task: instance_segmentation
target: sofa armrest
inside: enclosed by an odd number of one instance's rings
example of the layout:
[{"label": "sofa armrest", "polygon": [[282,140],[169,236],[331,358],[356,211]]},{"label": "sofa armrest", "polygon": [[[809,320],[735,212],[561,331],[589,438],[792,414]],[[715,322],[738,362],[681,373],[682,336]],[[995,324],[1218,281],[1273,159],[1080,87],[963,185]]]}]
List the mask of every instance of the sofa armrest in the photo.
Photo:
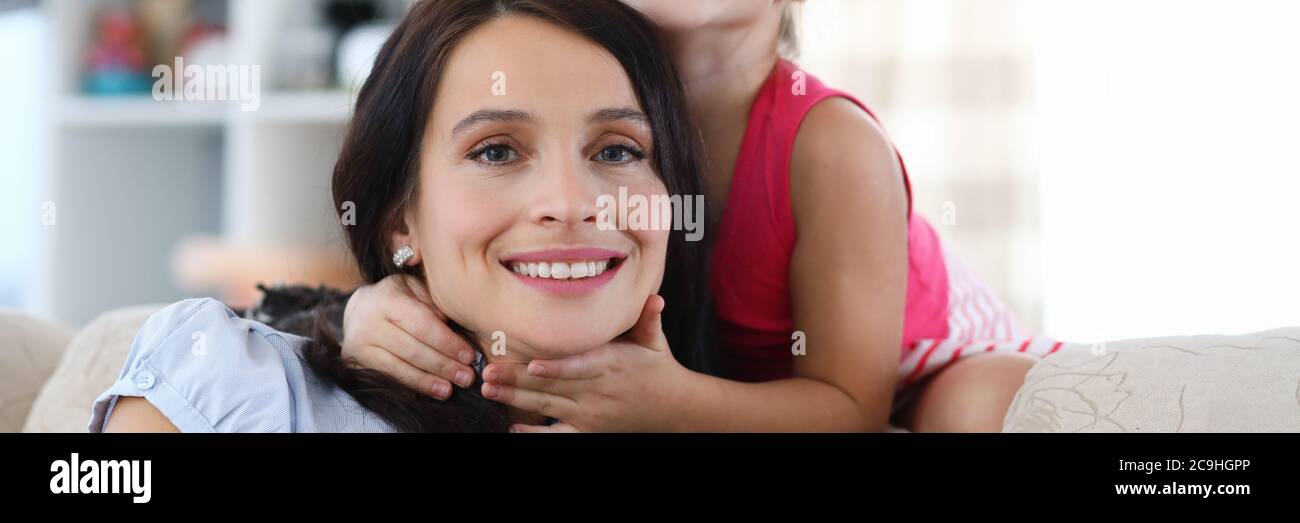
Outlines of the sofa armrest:
[{"label": "sofa armrest", "polygon": [[1070,345],[1037,363],[1029,372],[1004,421],[1003,432],[1300,432],[1300,328],[1286,328],[1240,336],[1193,336],[1126,340],[1089,346]]},{"label": "sofa armrest", "polygon": [[85,432],[94,400],[116,380],[136,335],[149,316],[160,309],[162,305],[148,305],[118,309],[99,316],[85,327],[68,345],[61,360],[33,404],[22,432]]},{"label": "sofa armrest", "polygon": [[55,370],[65,349],[74,334],[72,328],[66,325],[36,318],[14,311],[0,311],[0,432],[16,432],[23,426],[35,399],[49,377]]}]

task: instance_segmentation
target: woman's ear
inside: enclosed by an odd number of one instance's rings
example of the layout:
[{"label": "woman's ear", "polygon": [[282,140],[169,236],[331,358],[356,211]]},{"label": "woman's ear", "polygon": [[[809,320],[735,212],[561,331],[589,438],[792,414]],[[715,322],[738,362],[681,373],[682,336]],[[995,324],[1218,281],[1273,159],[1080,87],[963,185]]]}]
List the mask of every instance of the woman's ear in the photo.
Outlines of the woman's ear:
[{"label": "woman's ear", "polygon": [[422,258],[421,249],[418,243],[418,235],[414,218],[410,212],[405,212],[401,224],[392,234],[390,252],[397,253],[401,252],[403,247],[408,247],[412,250],[410,256],[401,256],[405,259],[401,266],[414,266],[422,263]]}]

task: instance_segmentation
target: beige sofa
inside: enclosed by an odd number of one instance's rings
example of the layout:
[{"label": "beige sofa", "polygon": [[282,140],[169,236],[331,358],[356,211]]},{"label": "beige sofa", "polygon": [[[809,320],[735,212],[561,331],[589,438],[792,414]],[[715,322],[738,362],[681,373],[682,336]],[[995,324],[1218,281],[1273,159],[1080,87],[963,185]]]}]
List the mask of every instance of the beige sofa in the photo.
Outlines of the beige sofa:
[{"label": "beige sofa", "polygon": [[116,380],[136,333],[146,319],[162,305],[147,305],[120,309],[101,315],[77,333],[68,327],[10,312],[0,312],[0,374],[0,432],[85,432],[89,416],[89,409],[95,398]]},{"label": "beige sofa", "polygon": [[1137,339],[1064,349],[1034,365],[1016,396],[1004,423],[1003,432],[1127,432],[1150,433],[1191,432],[1300,432],[1300,328],[1286,328],[1239,336],[1201,336]]},{"label": "beige sofa", "polygon": [[[1300,328],[1288,328],[1242,336],[1196,336],[1130,340],[1094,345],[1069,345],[1034,366],[1017,395],[1003,425],[1005,432],[1300,432]],[[78,333],[68,327],[9,312],[0,313],[0,432],[85,432],[89,408],[95,397],[115,380],[137,330],[158,306],[141,306],[112,311],[97,318]]]}]

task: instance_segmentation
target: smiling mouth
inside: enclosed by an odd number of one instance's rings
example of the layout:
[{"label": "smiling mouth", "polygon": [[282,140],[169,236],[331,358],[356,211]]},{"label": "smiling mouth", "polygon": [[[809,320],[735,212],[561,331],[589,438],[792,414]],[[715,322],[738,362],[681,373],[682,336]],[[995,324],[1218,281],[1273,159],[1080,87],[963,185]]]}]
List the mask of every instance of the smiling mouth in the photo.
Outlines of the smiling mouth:
[{"label": "smiling mouth", "polygon": [[621,263],[621,259],[613,257],[608,258],[526,262],[501,262],[505,268],[523,277],[541,280],[583,280],[597,277],[615,268]]}]

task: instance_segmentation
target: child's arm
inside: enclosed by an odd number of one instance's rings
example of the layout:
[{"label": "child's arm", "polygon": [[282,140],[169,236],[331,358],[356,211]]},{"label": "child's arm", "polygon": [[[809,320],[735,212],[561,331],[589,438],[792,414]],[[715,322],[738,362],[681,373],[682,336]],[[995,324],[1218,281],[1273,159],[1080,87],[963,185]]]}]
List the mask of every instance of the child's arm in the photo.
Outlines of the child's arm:
[{"label": "child's arm", "polygon": [[833,97],[815,106],[806,118],[796,140],[791,172],[791,198],[799,235],[790,270],[795,325],[806,334],[806,355],[795,356],[794,379],[758,384],[727,382],[718,385],[722,405],[700,405],[705,409],[731,413],[728,430],[861,430],[880,431],[887,427],[898,367],[907,279],[907,198],[896,154],[880,128],[852,102]]},{"label": "child's arm", "polygon": [[534,374],[492,364],[484,378],[501,386],[485,385],[485,394],[521,409],[550,415],[584,430],[787,431],[878,431],[886,428],[896,379],[907,281],[907,198],[895,152],[878,126],[851,102],[836,97],[816,106],[807,117],[797,139],[791,172],[792,200],[799,236],[790,271],[796,327],[806,333],[806,355],[795,356],[794,378],[762,383],[740,383],[683,370],[656,345],[663,337],[637,336],[646,319],[633,332],[636,344],[614,343],[597,351],[559,361],[536,361],[528,367]]}]

